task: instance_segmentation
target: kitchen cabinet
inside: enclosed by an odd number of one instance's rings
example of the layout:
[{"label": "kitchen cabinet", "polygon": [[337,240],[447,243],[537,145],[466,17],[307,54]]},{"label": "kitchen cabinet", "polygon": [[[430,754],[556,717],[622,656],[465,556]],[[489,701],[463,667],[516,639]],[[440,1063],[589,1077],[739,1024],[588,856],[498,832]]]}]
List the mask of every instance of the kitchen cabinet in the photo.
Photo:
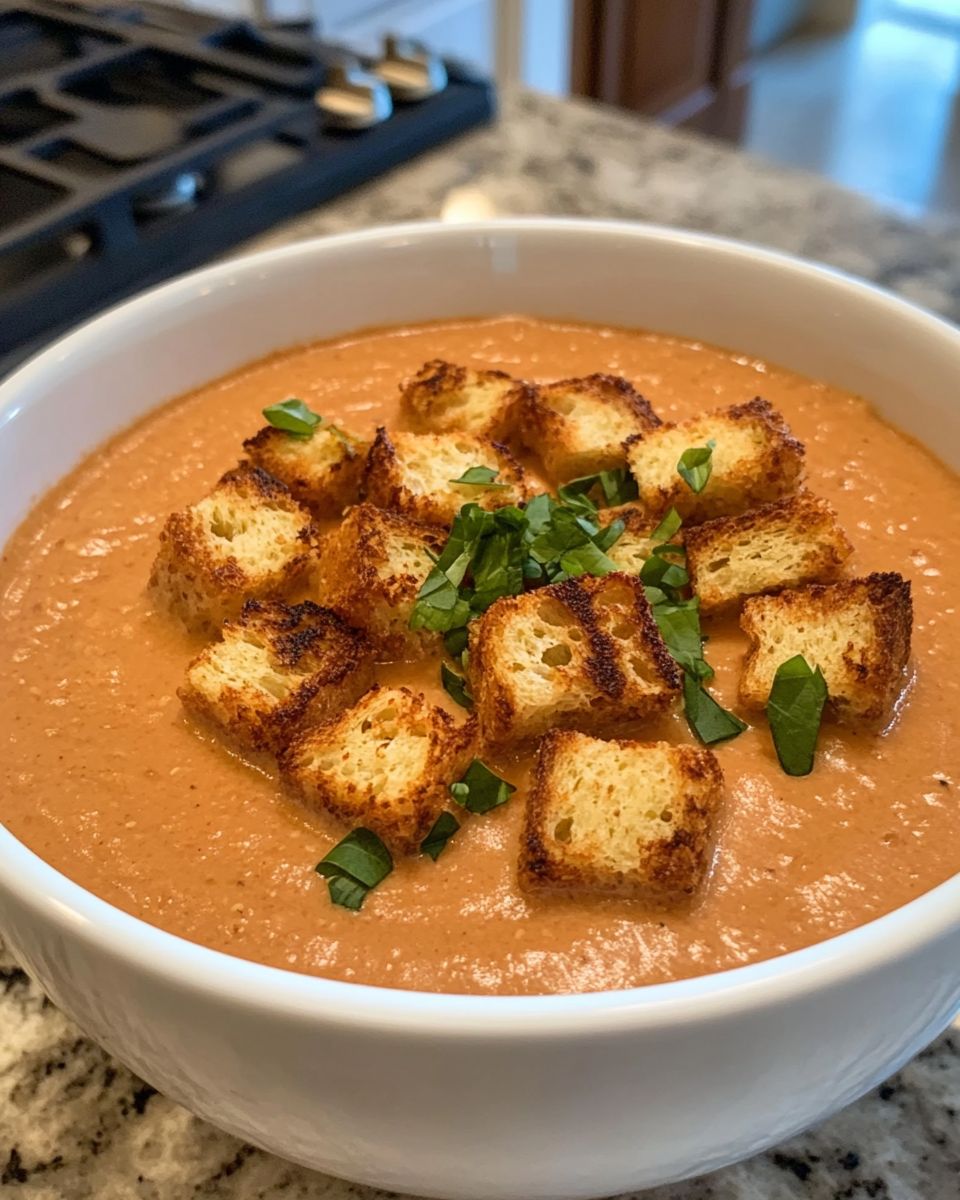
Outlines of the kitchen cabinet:
[{"label": "kitchen cabinet", "polygon": [[669,124],[691,126],[706,132],[736,138],[743,118],[747,86],[752,0],[590,0],[574,0],[573,31],[572,91],[653,116]]}]

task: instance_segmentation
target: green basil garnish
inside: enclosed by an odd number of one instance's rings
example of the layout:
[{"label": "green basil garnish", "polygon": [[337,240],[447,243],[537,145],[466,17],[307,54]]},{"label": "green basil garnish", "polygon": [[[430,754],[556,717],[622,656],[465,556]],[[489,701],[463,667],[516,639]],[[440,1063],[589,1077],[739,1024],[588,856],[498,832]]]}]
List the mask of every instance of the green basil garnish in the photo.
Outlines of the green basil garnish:
[{"label": "green basil garnish", "polygon": [[703,656],[703,640],[700,623],[698,597],[672,603],[668,601],[652,604],[654,618],[669,652],[685,672],[700,680],[712,678],[714,672]]},{"label": "green basil garnish", "polygon": [[449,668],[446,663],[441,663],[441,681],[444,688],[447,692],[459,705],[468,710],[473,708],[473,700],[466,678]]},{"label": "green basil garnish", "polygon": [[665,515],[650,536],[652,543],[669,543],[682,526],[682,518],[673,506]]},{"label": "green basil garnish", "polygon": [[677,465],[677,471],[693,492],[698,493],[702,491],[711,477],[712,469],[712,454],[716,444],[714,439],[710,439],[704,447],[693,447],[684,451]]},{"label": "green basil garnish", "polygon": [[448,481],[452,484],[484,487],[493,490],[503,490],[508,488],[509,484],[496,481],[499,471],[485,466],[474,466],[466,470],[460,478]]},{"label": "green basil garnish", "polygon": [[[690,584],[686,568],[668,557],[685,557],[685,547],[667,541],[654,547],[641,568],[640,576],[651,610],[667,649],[682,670],[685,715],[692,730],[704,744],[710,745],[736,737],[747,728],[746,724],[719,704],[702,685],[715,674],[704,656],[698,597],[683,598],[682,592]],[[680,526],[680,517],[672,508],[652,536],[674,537]]]},{"label": "green basil garnish", "polygon": [[635,500],[639,493],[637,484],[629,470],[623,468],[603,471],[575,479],[561,486],[558,490],[558,495],[561,502],[574,508],[582,507],[584,499],[591,509],[595,509],[599,506],[591,499],[591,495],[599,495],[603,501],[602,507],[613,507]]},{"label": "green basil garnish", "polygon": [[704,744],[711,745],[731,739],[739,735],[747,728],[746,724],[734,714],[725,709],[706,691],[701,681],[685,671],[683,681],[685,715],[692,730]]},{"label": "green basil garnish", "polygon": [[452,813],[445,811],[440,814],[429,832],[421,843],[420,848],[421,853],[428,856],[435,862],[446,847],[448,841],[460,828],[460,823]]},{"label": "green basil garnish", "polygon": [[601,551],[606,552],[620,539],[626,528],[625,522],[618,518],[599,530],[592,540]]},{"label": "green basil garnish", "polygon": [[450,785],[450,793],[455,802],[475,814],[483,814],[505,803],[516,788],[508,782],[495,774],[478,759],[474,759],[463,776],[461,780]]},{"label": "green basil garnish", "polygon": [[685,568],[666,557],[666,552],[676,553],[675,548],[670,546],[661,546],[655,548],[644,562],[640,572],[640,581],[647,586],[657,588],[668,596],[688,586],[689,576]]},{"label": "green basil garnish", "polygon": [[824,706],[828,697],[826,681],[819,667],[812,669],[802,655],[796,655],[780,665],[775,674],[766,710],[778,759],[785,773],[792,776],[805,776],[812,770]]},{"label": "green basil garnish", "polygon": [[270,425],[283,431],[296,438],[308,439],[321,427],[327,429],[338,438],[352,455],[357,451],[354,441],[338,427],[310,409],[301,399],[292,397],[262,409],[262,414]]},{"label": "green basil garnish", "polygon": [[512,505],[488,512],[475,503],[463,505],[453,522],[448,541],[419,591],[409,622],[412,629],[428,629],[444,633],[451,656],[461,655],[466,636],[455,634],[502,596],[519,595],[529,586],[540,586],[587,573],[601,575],[617,569],[605,553],[623,533],[624,523],[618,520],[601,530],[592,501],[572,508],[545,493],[532,498],[523,508]]},{"label": "green basil garnish", "polygon": [[454,659],[461,659],[464,652],[467,648],[468,642],[468,633],[466,627],[458,627],[447,631],[444,635],[444,646],[447,653]]},{"label": "green basil garnish", "polygon": [[386,878],[394,868],[391,853],[377,835],[368,829],[361,827],[351,832],[329,851],[316,867],[317,873],[328,879],[329,895],[333,903],[357,911],[362,905],[368,893]]}]

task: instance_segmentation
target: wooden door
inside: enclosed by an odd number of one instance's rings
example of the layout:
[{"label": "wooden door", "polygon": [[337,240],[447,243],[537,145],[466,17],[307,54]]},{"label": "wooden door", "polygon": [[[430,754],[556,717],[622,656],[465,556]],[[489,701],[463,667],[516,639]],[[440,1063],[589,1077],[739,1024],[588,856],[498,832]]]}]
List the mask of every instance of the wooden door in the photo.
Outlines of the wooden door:
[{"label": "wooden door", "polygon": [[657,117],[671,124],[684,124],[727,137],[738,137],[746,94],[748,45],[752,0],[575,0],[572,72],[572,88],[577,93]]}]

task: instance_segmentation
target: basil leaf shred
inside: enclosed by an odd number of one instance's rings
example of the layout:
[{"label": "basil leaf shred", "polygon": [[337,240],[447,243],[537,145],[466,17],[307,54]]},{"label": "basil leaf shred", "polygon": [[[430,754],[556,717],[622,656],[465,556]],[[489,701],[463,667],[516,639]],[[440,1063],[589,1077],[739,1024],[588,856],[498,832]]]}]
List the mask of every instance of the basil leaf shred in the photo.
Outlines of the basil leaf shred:
[{"label": "basil leaf shred", "polygon": [[362,905],[367,894],[387,877],[393,869],[393,859],[388,849],[377,835],[363,826],[352,831],[333,847],[316,866],[317,873],[328,879],[328,890],[332,903],[357,911]]},{"label": "basil leaf shred", "polygon": [[483,814],[505,803],[516,788],[507,781],[498,776],[476,757],[467,769],[461,780],[450,785],[450,793],[455,802],[474,814]]},{"label": "basil leaf shred", "polygon": [[446,847],[449,840],[460,828],[460,823],[452,813],[444,811],[438,817],[420,845],[421,854],[429,856],[435,863]]},{"label": "basil leaf shred", "polygon": [[689,448],[683,452],[677,465],[677,471],[694,493],[700,493],[704,488],[711,477],[712,469],[712,455],[716,444],[714,439],[709,439],[705,446]]},{"label": "basil leaf shred", "polygon": [[446,691],[456,703],[468,710],[472,710],[474,703],[466,677],[454,671],[442,662],[441,667],[441,683]]},{"label": "basil leaf shred", "polygon": [[691,728],[698,738],[707,746],[732,739],[745,731],[748,725],[734,714],[725,709],[706,691],[700,679],[685,671],[683,681],[684,704],[686,717]]},{"label": "basil leaf shred", "polygon": [[484,466],[475,466],[467,469],[460,478],[448,481],[452,484],[483,487],[493,490],[504,490],[510,487],[509,483],[497,482],[498,470]]},{"label": "basil leaf shred", "polygon": [[780,665],[775,674],[766,710],[778,759],[785,773],[792,776],[803,776],[812,772],[823,711],[828,697],[827,684],[820,668],[811,668],[802,655],[796,655]]}]

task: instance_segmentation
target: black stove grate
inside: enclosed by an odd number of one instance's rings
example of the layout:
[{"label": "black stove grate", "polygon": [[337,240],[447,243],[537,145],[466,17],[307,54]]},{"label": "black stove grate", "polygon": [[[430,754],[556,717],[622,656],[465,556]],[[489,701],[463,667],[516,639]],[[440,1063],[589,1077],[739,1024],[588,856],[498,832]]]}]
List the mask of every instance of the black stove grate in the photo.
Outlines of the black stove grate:
[{"label": "black stove grate", "polygon": [[249,24],[144,3],[89,6],[48,0],[0,3],[0,365],[6,365],[52,335],[111,302],[204,261],[286,217],[329,199],[492,117],[494,102],[491,85],[457,64],[447,63],[447,86],[425,100],[395,105],[391,117],[363,131],[341,130],[324,123],[313,98],[345,51],[298,32],[264,31]]}]

